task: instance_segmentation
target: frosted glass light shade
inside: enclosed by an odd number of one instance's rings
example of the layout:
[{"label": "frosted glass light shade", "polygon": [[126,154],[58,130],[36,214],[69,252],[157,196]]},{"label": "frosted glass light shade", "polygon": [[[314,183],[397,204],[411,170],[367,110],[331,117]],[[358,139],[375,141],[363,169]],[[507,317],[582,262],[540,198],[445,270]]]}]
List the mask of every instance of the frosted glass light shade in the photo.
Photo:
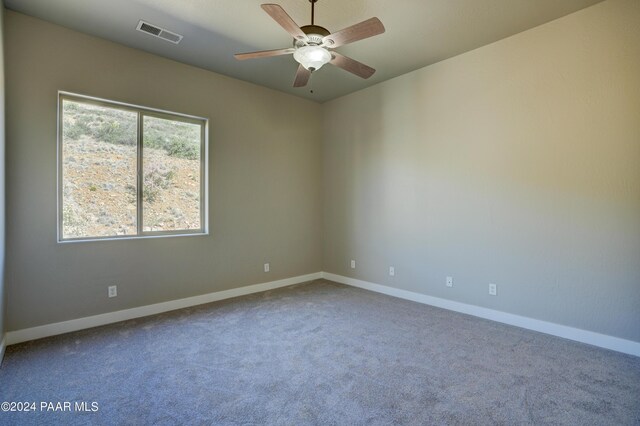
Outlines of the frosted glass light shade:
[{"label": "frosted glass light shade", "polygon": [[332,58],[330,52],[325,48],[318,46],[304,46],[297,49],[294,53],[294,59],[305,67],[308,71],[314,71],[320,69],[325,64],[329,62]]}]

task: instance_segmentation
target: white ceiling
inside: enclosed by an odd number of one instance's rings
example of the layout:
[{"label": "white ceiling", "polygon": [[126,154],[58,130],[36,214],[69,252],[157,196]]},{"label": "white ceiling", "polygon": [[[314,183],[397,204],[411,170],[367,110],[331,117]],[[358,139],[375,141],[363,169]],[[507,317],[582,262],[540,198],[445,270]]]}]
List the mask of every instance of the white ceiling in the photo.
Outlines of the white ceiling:
[{"label": "white ceiling", "polygon": [[[291,55],[241,61],[234,60],[233,53],[290,47],[292,38],[260,8],[260,4],[269,1],[280,4],[299,25],[310,24],[310,2],[306,0],[6,0],[5,7],[77,30],[185,63],[317,101],[323,102],[349,93],[507,37],[597,3],[602,0],[319,0],[316,6],[316,22],[333,32],[375,16],[382,20],[387,33],[336,49],[342,53],[376,68],[378,72],[368,80],[363,80],[328,64],[313,75],[307,88],[293,88],[292,84],[297,65]],[[139,32],[134,29],[140,19],[185,36],[178,46]]]}]

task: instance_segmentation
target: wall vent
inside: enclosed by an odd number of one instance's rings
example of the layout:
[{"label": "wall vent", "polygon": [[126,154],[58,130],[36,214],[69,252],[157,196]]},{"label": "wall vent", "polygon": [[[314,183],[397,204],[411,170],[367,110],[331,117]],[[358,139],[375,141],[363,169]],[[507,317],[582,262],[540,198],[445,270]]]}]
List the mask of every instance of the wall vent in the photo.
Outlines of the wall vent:
[{"label": "wall vent", "polygon": [[153,36],[157,37],[175,44],[177,44],[182,40],[183,36],[149,23],[144,21],[140,20],[137,26],[137,30]]}]

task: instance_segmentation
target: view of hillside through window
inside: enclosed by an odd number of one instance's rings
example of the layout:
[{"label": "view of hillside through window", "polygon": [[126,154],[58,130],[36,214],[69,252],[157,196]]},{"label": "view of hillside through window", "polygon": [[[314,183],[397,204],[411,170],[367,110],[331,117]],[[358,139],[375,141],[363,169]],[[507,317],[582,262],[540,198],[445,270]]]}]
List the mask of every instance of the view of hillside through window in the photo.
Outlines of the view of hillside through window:
[{"label": "view of hillside through window", "polygon": [[165,231],[179,229],[200,229],[200,147],[201,129],[199,125],[146,116],[144,120],[143,133],[143,168],[144,172],[143,191],[143,217],[144,231]]},{"label": "view of hillside through window", "polygon": [[[202,124],[164,118],[138,111],[67,99],[62,99],[61,190],[61,238],[66,239],[133,236],[143,233],[201,230],[201,180]],[[138,143],[138,120],[142,120],[142,144]],[[142,187],[139,189],[138,170],[140,154]]]}]

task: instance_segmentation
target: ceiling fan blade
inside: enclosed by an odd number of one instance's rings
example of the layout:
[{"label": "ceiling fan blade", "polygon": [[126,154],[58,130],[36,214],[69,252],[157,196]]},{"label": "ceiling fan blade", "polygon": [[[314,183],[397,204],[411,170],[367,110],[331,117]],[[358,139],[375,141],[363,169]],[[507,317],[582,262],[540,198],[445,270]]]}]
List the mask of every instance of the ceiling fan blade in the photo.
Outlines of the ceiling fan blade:
[{"label": "ceiling fan blade", "polygon": [[243,53],[235,54],[234,57],[238,60],[243,60],[256,58],[269,57],[284,55],[291,54],[295,52],[295,48],[286,48],[284,49],[280,49],[261,51],[247,53]]},{"label": "ceiling fan blade", "polygon": [[374,36],[385,32],[385,29],[382,23],[379,19],[374,17],[367,20],[344,29],[335,33],[329,35],[323,38],[323,45],[327,47],[334,48]]},{"label": "ceiling fan blade", "polygon": [[264,11],[268,14],[283,28],[291,35],[298,40],[307,40],[307,36],[293,20],[285,11],[280,5],[274,4],[262,4],[261,6]]},{"label": "ceiling fan blade", "polygon": [[332,51],[331,53],[333,58],[330,63],[351,73],[362,78],[366,79],[372,76],[376,71],[376,70],[368,66],[353,59]]},{"label": "ceiling fan blade", "polygon": [[304,67],[304,66],[300,64],[296,73],[296,74],[294,82],[293,87],[302,87],[306,86],[310,78],[311,74],[311,72]]}]

